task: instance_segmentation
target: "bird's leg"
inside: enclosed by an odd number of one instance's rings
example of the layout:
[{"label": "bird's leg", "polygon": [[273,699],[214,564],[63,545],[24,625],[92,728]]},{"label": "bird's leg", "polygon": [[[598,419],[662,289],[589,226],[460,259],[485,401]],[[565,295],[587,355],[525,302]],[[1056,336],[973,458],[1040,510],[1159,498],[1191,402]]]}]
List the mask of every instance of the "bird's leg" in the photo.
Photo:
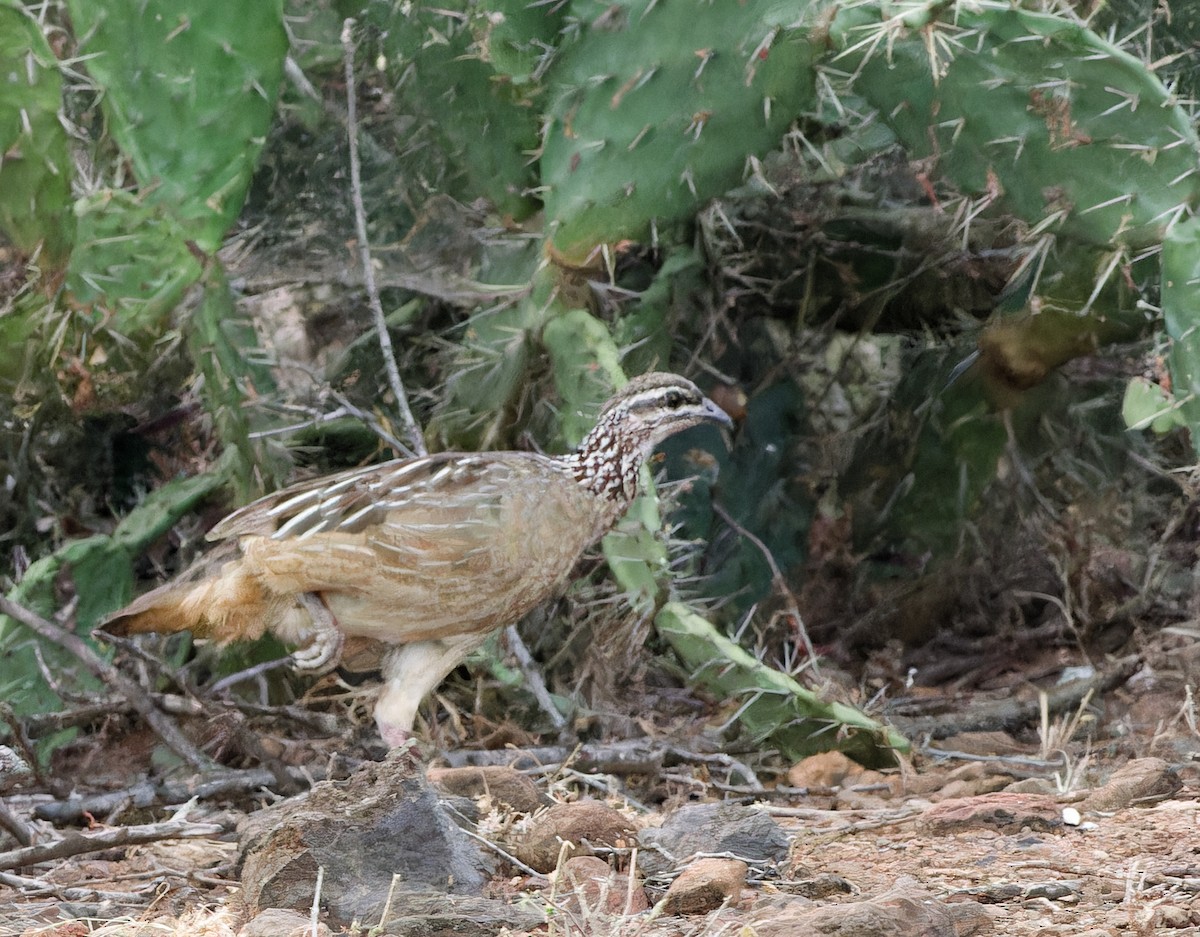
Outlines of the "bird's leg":
[{"label": "bird's leg", "polygon": [[418,708],[422,699],[477,647],[485,641],[489,633],[484,632],[402,645],[387,651],[382,667],[384,686],[375,708],[375,718],[381,735],[390,748],[397,748],[409,739]]},{"label": "bird's leg", "polygon": [[293,666],[298,670],[311,671],[319,673],[325,672],[335,666],[340,658],[344,640],[344,634],[338,626],[335,618],[319,594],[310,592],[299,595],[299,600],[311,617],[312,625],[310,642],[292,653]]}]

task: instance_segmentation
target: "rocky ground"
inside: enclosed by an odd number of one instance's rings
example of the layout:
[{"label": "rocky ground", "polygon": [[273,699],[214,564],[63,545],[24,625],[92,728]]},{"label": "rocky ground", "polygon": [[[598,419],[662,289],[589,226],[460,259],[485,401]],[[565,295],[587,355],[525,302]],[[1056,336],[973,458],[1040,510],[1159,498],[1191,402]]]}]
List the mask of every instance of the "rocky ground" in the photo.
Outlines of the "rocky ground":
[{"label": "rocky ground", "polygon": [[[68,793],[11,758],[1,771],[5,832],[0,837],[0,935],[165,934],[239,935],[334,934],[791,935],[1086,935],[1200,933],[1200,747],[1189,673],[1197,644],[1180,637],[1160,639],[1128,681],[1073,713],[1021,731],[970,731],[923,745],[897,769],[867,771],[835,752],[814,756],[768,778],[748,756],[691,753],[668,740],[647,738],[574,747],[456,751],[431,760],[419,749],[381,761],[333,757],[283,776],[244,769],[218,777],[153,770],[134,786],[103,793],[131,764],[131,744],[99,746],[75,765]],[[303,774],[329,778],[309,786]]]}]

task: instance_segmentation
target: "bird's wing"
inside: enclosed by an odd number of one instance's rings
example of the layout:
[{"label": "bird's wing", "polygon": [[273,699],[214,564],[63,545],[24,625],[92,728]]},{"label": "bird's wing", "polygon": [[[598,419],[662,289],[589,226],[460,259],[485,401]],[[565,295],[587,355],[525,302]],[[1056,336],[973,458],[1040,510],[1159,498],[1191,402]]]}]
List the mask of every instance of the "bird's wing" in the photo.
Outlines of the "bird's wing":
[{"label": "bird's wing", "polygon": [[511,472],[510,463],[522,462],[532,456],[524,453],[441,453],[429,456],[389,462],[306,481],[265,496],[225,517],[208,534],[208,539],[215,540],[246,536],[261,536],[276,540],[305,538],[324,533],[356,533],[385,522],[388,516],[416,509],[424,513],[430,505],[452,502],[456,494],[487,482],[487,476],[496,476],[497,485]]}]

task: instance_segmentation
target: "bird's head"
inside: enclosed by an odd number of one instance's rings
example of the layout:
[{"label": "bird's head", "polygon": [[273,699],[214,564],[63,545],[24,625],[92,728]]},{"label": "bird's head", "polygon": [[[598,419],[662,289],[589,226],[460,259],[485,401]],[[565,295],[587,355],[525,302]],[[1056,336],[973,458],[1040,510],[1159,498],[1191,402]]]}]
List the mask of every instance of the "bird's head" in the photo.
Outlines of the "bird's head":
[{"label": "bird's head", "polygon": [[702,423],[714,423],[732,429],[732,420],[720,407],[703,395],[693,382],[674,374],[655,372],[635,377],[604,404],[593,429],[584,440],[574,458],[577,477],[595,491],[618,497],[631,498],[636,489],[637,474],[642,463],[660,442],[673,434]]},{"label": "bird's head", "polygon": [[615,432],[637,440],[647,454],[661,441],[678,432],[701,423],[709,422],[732,428],[732,421],[725,411],[710,400],[688,379],[670,373],[652,372],[633,379],[604,404],[598,417],[597,428],[609,424]]}]

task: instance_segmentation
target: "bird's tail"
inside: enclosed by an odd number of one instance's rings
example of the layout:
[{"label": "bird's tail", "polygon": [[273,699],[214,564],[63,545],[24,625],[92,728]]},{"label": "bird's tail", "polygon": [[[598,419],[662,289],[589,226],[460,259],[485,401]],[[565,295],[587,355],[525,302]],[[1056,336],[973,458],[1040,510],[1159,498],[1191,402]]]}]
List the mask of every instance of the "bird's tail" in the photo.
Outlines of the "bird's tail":
[{"label": "bird's tail", "polygon": [[264,590],[258,578],[248,575],[235,562],[226,564],[217,574],[194,581],[177,581],[165,584],[141,596],[129,605],[103,619],[97,629],[102,633],[123,636],[152,632],[173,633],[188,630],[200,637],[211,638],[222,644],[235,640],[248,640],[260,637],[269,623],[264,611]]}]

